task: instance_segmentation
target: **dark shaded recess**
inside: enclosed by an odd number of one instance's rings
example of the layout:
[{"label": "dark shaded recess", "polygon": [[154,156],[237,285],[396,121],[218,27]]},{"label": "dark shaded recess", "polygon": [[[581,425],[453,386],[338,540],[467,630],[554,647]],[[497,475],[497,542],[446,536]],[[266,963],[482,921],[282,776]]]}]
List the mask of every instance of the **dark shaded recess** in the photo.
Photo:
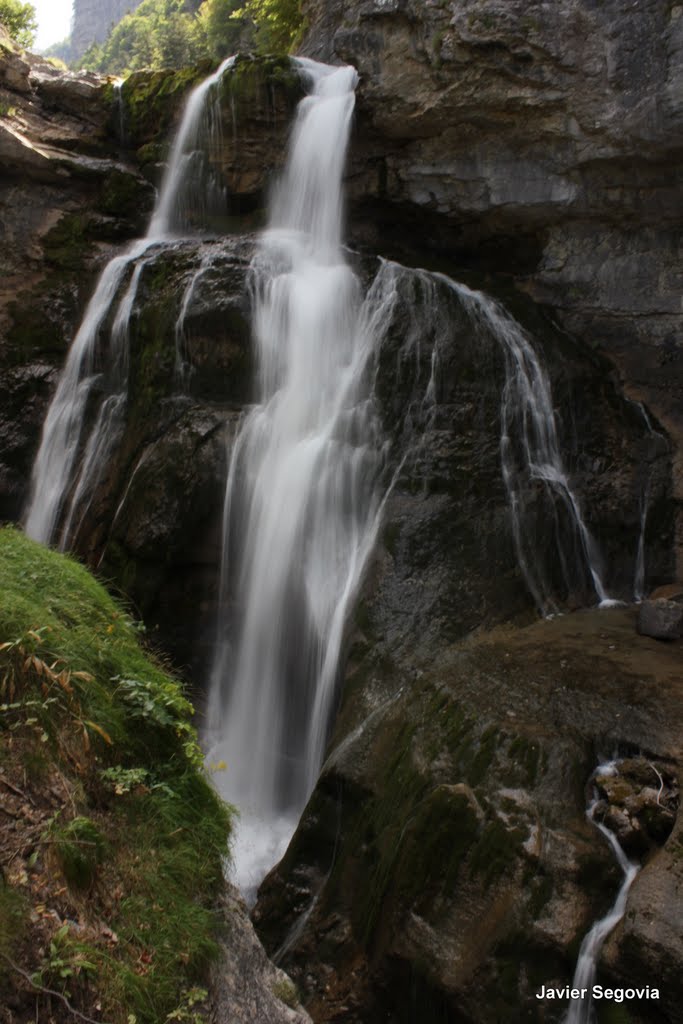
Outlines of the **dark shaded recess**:
[{"label": "dark shaded recess", "polygon": [[374,251],[409,266],[422,266],[428,269],[466,268],[476,273],[509,274],[520,277],[533,273],[539,263],[546,241],[546,230],[541,223],[535,227],[480,218],[469,222],[453,218],[407,202],[394,202],[388,199],[362,198],[349,203],[349,238],[352,244]]}]

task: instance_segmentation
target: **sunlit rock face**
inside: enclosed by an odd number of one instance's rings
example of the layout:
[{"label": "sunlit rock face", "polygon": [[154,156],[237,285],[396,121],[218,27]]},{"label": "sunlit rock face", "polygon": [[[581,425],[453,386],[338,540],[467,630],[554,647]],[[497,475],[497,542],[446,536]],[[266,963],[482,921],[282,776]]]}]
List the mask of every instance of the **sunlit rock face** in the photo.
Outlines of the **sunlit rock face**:
[{"label": "sunlit rock face", "polygon": [[74,0],[73,5],[71,43],[73,57],[78,58],[94,43],[103,42],[113,26],[117,24],[125,14],[134,11],[139,5],[142,0]]}]

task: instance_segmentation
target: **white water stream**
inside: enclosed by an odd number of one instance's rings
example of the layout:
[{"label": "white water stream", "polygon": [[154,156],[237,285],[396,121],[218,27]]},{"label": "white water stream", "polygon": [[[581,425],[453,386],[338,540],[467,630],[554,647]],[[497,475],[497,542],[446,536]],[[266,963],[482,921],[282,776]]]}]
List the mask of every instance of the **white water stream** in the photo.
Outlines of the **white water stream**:
[{"label": "white water stream", "polygon": [[[507,493],[517,559],[528,588],[542,616],[559,611],[544,564],[547,558],[531,525],[528,509],[534,485],[539,484],[547,491],[554,529],[554,551],[567,593],[572,593],[578,578],[588,577],[601,608],[620,603],[611,599],[604,583],[600,552],[584,518],[579,498],[572,486],[561,452],[549,378],[533,345],[523,328],[500,304],[483,292],[475,291],[441,273],[409,268],[384,260],[371,288],[379,314],[377,331],[383,333],[392,317],[399,316],[403,341],[398,356],[399,364],[414,360],[415,375],[419,375],[422,348],[431,345],[431,373],[425,389],[404,410],[404,434],[428,431],[435,411],[441,358],[453,347],[453,335],[462,328],[451,317],[439,292],[439,283],[454,293],[477,336],[488,336],[502,351],[505,363],[505,381],[502,392],[500,450],[502,475]],[[413,296],[414,302],[398,314],[397,308],[401,296]],[[564,508],[566,526],[560,523],[557,507]],[[419,448],[419,440],[415,437],[414,448]]]},{"label": "white water stream", "polygon": [[[623,880],[614,903],[607,915],[597,921],[583,939],[580,949],[571,988],[588,992],[586,997],[572,999],[562,1024],[593,1024],[595,1016],[591,994],[595,980],[600,953],[605,940],[623,917],[629,892],[640,867],[629,861],[612,831],[593,817],[599,800],[597,796],[592,799],[587,811],[588,820],[603,834],[610,844],[623,875]],[[617,773],[617,765],[613,762],[598,766],[593,776]]]},{"label": "white water stream", "polygon": [[[215,778],[223,794],[240,806],[241,820],[233,852],[235,880],[251,896],[266,870],[279,858],[315,783],[327,737],[345,621],[377,533],[382,501],[379,484],[382,447],[370,394],[370,365],[377,337],[373,315],[363,303],[359,283],[345,260],[341,245],[342,175],[357,78],[355,69],[298,61],[312,88],[299,106],[284,175],[273,197],[268,228],[262,236],[250,272],[255,344],[258,361],[258,401],[245,416],[232,451],[225,504],[220,635],[212,677],[207,729],[208,761],[227,765]],[[238,611],[229,616],[232,592],[239,592]]]},{"label": "white water stream", "polygon": [[[532,344],[522,328],[504,308],[483,293],[474,291],[441,275],[437,275],[455,289],[473,321],[489,330],[502,347],[505,356],[506,378],[502,399],[500,452],[503,477],[509,499],[513,533],[519,565],[541,614],[548,615],[558,611],[539,563],[537,537],[525,529],[524,493],[530,482],[539,481],[564,505],[576,532],[600,607],[607,607],[620,603],[610,598],[603,582],[600,555],[596,544],[585,522],[579,500],[572,487],[560,451],[549,379]],[[558,535],[557,550],[566,578],[569,558]]]},{"label": "white water stream", "polygon": [[[146,255],[187,233],[191,223],[196,223],[197,211],[204,212],[225,200],[206,167],[206,157],[220,141],[220,121],[217,88],[224,74],[234,64],[233,56],[222,63],[218,70],[194,89],[188,98],[146,237],[131,244],[127,252],[112,259],[103,270],[69,353],[44,423],[40,446],[33,467],[30,494],[24,522],[26,534],[46,544],[56,541],[61,550],[69,547],[121,432],[127,401],[129,324]],[[130,274],[127,291],[120,298],[120,289]]]}]

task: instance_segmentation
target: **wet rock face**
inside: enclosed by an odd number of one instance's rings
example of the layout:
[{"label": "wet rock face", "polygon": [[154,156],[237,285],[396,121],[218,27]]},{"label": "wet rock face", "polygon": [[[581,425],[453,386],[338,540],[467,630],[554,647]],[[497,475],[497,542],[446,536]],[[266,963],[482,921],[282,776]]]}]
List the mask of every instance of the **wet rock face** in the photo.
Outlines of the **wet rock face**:
[{"label": "wet rock face", "polygon": [[[323,773],[288,852],[262,886],[254,918],[266,947],[295,979],[315,1020],[361,1022],[414,1020],[480,1022],[537,1019],[536,991],[570,983],[581,937],[614,900],[621,876],[607,842],[586,819],[586,784],[603,750],[648,748],[657,755],[622,759],[618,774],[597,778],[605,823],[618,825],[629,853],[645,864],[631,891],[638,913],[629,914],[610,940],[600,980],[608,984],[661,984],[663,1002],[629,1008],[638,1024],[677,1020],[681,988],[671,964],[681,962],[681,941],[672,926],[683,893],[677,809],[682,705],[678,680],[679,650],[636,635],[632,610],[581,612],[519,630],[501,629],[440,653],[428,663],[402,652],[391,665],[369,667],[360,690],[351,681]],[[643,912],[648,893],[653,899],[651,914]],[[667,884],[673,907],[664,906]]]},{"label": "wet rock face", "polygon": [[[6,442],[0,455],[0,518],[19,519],[26,499],[31,467],[50,397],[100,270],[131,239],[145,234],[168,143],[189,90],[210,71],[209,67],[131,75],[120,94],[103,76],[59,72],[44,59],[23,52],[3,36],[0,40],[0,103],[6,111],[0,119],[0,216],[3,228],[0,295],[1,424]],[[260,221],[264,192],[283,155],[292,108],[301,93],[301,81],[286,61],[242,59],[220,97],[221,141],[212,158],[228,194],[227,214],[213,228],[221,233],[244,229]],[[212,336],[226,337],[220,324],[243,315],[225,300],[216,301],[211,314],[200,314],[204,281],[199,285],[187,342],[194,371],[189,387],[209,401],[220,396],[222,378],[228,374],[242,395],[246,365],[237,346],[218,351]],[[174,348],[174,325],[168,321],[170,350]]]},{"label": "wet rock face", "polygon": [[225,916],[226,933],[222,946],[222,954],[212,973],[210,990],[211,1024],[284,1024],[312,1024],[310,1017],[300,1005],[297,989],[288,976],[269,961],[255,934],[244,903],[236,890],[230,885],[222,903]]},{"label": "wet rock face", "polygon": [[654,848],[663,845],[673,829],[679,804],[679,791],[676,777],[670,765],[657,764],[644,758],[632,758],[619,761],[614,770],[596,776],[595,782],[600,798],[595,811],[596,820],[603,822],[617,837],[621,846],[629,855],[639,858]]},{"label": "wet rock face", "polygon": [[[500,336],[473,320],[455,290],[436,276],[395,267],[396,294],[379,355],[376,390],[384,430],[391,443],[390,471],[400,467],[388,500],[380,552],[371,573],[359,616],[359,642],[373,648],[435,650],[473,630],[531,612],[534,603],[519,566],[501,460],[501,405],[509,383],[505,346]],[[671,575],[672,518],[668,443],[649,429],[640,408],[622,398],[599,358],[535,313],[530,305],[516,302],[515,310],[548,373],[560,447],[566,470],[600,554],[600,568],[609,594],[632,601],[641,528],[645,521],[648,586]],[[560,607],[578,607],[596,600],[581,541],[561,495],[529,478],[520,497],[520,526],[533,566],[545,579]],[[523,444],[519,429],[509,442],[521,451]],[[651,519],[641,519],[647,493]]]},{"label": "wet rock face", "polygon": [[[140,230],[153,191],[135,167],[122,163],[107,137],[110,112],[105,79],[61,73],[41,58],[18,52],[16,47],[0,42],[0,102],[5,112],[0,120],[0,215],[4,240],[0,256],[0,349],[3,447],[0,457],[0,517],[18,519],[25,499],[28,479],[47,404],[69,344],[81,318],[100,261],[113,253],[114,247]],[[19,87],[10,72],[18,60],[26,69],[24,84]]]},{"label": "wet rock face", "polygon": [[[248,302],[243,285],[254,241],[250,237],[214,242],[187,241],[160,245],[146,255],[129,324],[129,391],[124,422],[104,473],[94,478],[93,489],[77,507],[73,521],[78,524],[70,542],[77,551],[130,594],[144,618],[182,669],[196,679],[204,678],[214,638],[216,584],[220,555],[220,527],[230,439],[234,436],[240,411],[250,396],[252,372]],[[108,359],[103,341],[102,359]]]},{"label": "wet rock face", "polygon": [[[253,58],[249,55],[238,55],[233,67],[224,75],[216,92],[216,104],[209,114],[209,127],[212,134],[211,151],[208,156],[208,168],[225,190],[227,215],[207,225],[205,208],[197,211],[196,230],[235,230],[238,223],[244,228],[244,216],[252,216],[252,224],[262,218],[266,194],[274,173],[281,165],[293,112],[303,93],[302,79],[286,57]],[[202,81],[214,69],[207,64],[198,68],[134,72],[125,81],[119,95],[115,128],[126,148],[133,150],[145,173],[153,180],[159,181],[162,162],[166,160],[170,143],[179,124],[183,102],[190,88]]]}]

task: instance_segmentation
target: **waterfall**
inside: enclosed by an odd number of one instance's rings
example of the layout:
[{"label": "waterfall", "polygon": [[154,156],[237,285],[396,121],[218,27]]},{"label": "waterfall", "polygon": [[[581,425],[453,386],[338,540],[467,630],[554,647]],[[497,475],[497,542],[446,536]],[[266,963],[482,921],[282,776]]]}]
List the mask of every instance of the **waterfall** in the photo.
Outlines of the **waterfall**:
[{"label": "waterfall", "polygon": [[186,359],[187,336],[185,326],[187,315],[192,305],[198,283],[212,265],[212,254],[209,253],[202,258],[200,265],[192,275],[185,289],[181,302],[178,318],[175,327],[175,375],[181,385],[187,384],[190,376],[191,368]]},{"label": "waterfall", "polygon": [[[587,991],[588,995],[584,998],[572,999],[562,1024],[592,1024],[595,1019],[591,995],[596,974],[599,956],[605,940],[624,915],[629,891],[639,870],[638,866],[629,861],[613,832],[600,822],[595,821],[594,815],[599,800],[596,793],[590,802],[587,812],[587,817],[608,840],[623,874],[623,880],[614,903],[608,914],[596,922],[584,938],[580,948],[571,988]],[[612,761],[597,768],[593,776],[617,773],[617,767]]]},{"label": "waterfall", "polygon": [[[576,580],[589,580],[601,608],[614,604],[606,590],[598,547],[585,521],[578,496],[572,486],[561,454],[549,377],[533,344],[519,323],[495,300],[443,274],[408,268],[383,260],[367,300],[373,295],[378,311],[376,330],[382,344],[393,316],[399,320],[402,340],[398,353],[397,378],[408,375],[421,380],[421,353],[431,347],[430,372],[426,387],[419,386],[408,404],[402,410],[404,445],[411,448],[410,457],[420,456],[421,435],[427,433],[433,423],[442,355],[452,348],[455,331],[463,330],[445,304],[442,287],[451,292],[475,336],[487,340],[503,352],[505,371],[500,410],[501,427],[499,448],[502,476],[506,491],[517,561],[529,591],[543,616],[559,611],[546,570],[547,555],[542,551],[528,512],[532,489],[538,482],[548,497],[549,525],[554,534],[554,556],[567,593],[571,593]],[[564,512],[564,527],[558,516],[558,508]]]},{"label": "waterfall", "polygon": [[119,79],[113,83],[114,97],[114,105],[116,116],[116,128],[119,140],[123,145],[127,141],[126,118],[125,105],[123,95],[123,89],[124,79]]},{"label": "waterfall", "polygon": [[[639,506],[640,528],[636,553],[634,574],[633,599],[637,604],[644,599],[646,590],[646,533],[651,494],[651,470],[647,470],[641,486],[640,502]],[[668,451],[668,442],[665,436],[654,428],[650,417],[643,403],[639,401],[629,400],[637,409],[645,425],[651,440],[650,447],[654,452],[658,447]],[[649,463],[643,462],[646,469]]]},{"label": "waterfall", "polygon": [[[379,485],[382,446],[371,396],[371,362],[377,338],[374,306],[363,303],[359,283],[345,260],[341,245],[342,177],[357,76],[352,67],[329,67],[307,60],[298,61],[311,89],[299,105],[284,172],[272,199],[269,226],[261,238],[250,271],[254,337],[258,361],[257,402],[244,417],[232,453],[225,499],[220,636],[212,675],[207,731],[208,761],[228,766],[215,780],[223,795],[240,806],[241,820],[233,851],[235,880],[251,896],[266,870],[279,858],[316,780],[327,738],[345,622],[378,530],[382,501]],[[239,593],[239,605],[227,630],[233,589]]]},{"label": "waterfall", "polygon": [[[62,550],[69,547],[95,488],[122,429],[127,399],[129,326],[146,254],[169,243],[197,220],[198,210],[205,215],[225,201],[207,165],[207,156],[219,142],[218,85],[236,58],[231,57],[190,93],[145,238],[132,243],[127,252],[112,259],[103,270],[70,350],[44,423],[39,449],[33,466],[30,493],[24,524],[28,535],[46,544],[54,540],[60,517],[63,521],[57,544]],[[128,289],[115,307],[119,290],[129,274]],[[101,390],[103,395],[99,408],[93,409]],[[121,104],[121,90],[116,94]]]},{"label": "waterfall", "polygon": [[634,601],[639,604],[644,599],[646,574],[645,559],[645,543],[648,511],[650,496],[650,482],[648,479],[642,490],[640,501],[640,528],[636,554],[634,578]]},{"label": "waterfall", "polygon": [[232,56],[223,61],[215,72],[198,85],[191,93],[186,104],[180,126],[172,146],[162,183],[158,200],[150,222],[148,236],[157,239],[176,236],[178,232],[191,233],[197,222],[203,226],[211,215],[224,210],[226,202],[226,194],[211,166],[210,158],[220,152],[223,143],[219,88],[225,72],[233,67],[236,57]]},{"label": "waterfall", "polygon": [[[612,600],[605,589],[597,546],[584,520],[579,501],[571,485],[560,451],[549,379],[532,344],[519,324],[494,300],[480,292],[476,292],[441,275],[437,275],[456,291],[473,322],[489,331],[504,351],[506,379],[502,394],[500,452],[503,477],[508,496],[514,541],[519,564],[529,589],[542,615],[549,615],[557,611],[537,555],[537,538],[526,531],[524,515],[525,491],[530,483],[538,481],[563,504],[580,542],[588,571],[600,606],[605,607],[618,603]],[[558,531],[557,547],[565,578],[568,582],[567,559]]]}]

